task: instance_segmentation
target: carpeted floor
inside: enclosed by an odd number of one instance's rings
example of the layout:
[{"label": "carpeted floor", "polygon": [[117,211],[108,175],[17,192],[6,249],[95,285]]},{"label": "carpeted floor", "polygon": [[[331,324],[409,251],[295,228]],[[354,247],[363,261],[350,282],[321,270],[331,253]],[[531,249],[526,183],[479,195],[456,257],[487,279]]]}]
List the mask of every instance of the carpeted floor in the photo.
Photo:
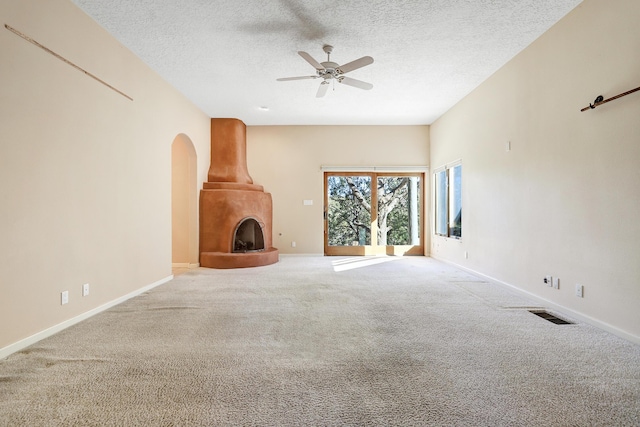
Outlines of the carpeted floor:
[{"label": "carpeted floor", "polygon": [[235,270],[193,269],[171,281],[0,361],[0,426],[127,426],[131,425],[290,426],[390,425],[411,426],[640,426],[640,346],[585,324],[555,325],[525,310],[538,304],[435,260],[423,257],[356,259],[320,257],[285,257],[273,266]]}]

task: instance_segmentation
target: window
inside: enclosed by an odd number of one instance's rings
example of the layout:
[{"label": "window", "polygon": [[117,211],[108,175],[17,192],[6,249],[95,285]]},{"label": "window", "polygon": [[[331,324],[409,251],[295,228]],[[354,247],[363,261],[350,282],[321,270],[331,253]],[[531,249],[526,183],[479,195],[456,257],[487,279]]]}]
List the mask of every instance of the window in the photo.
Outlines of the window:
[{"label": "window", "polygon": [[462,203],[461,186],[462,164],[456,164],[458,165],[448,166],[434,173],[435,183],[435,234],[458,239],[462,237]]}]

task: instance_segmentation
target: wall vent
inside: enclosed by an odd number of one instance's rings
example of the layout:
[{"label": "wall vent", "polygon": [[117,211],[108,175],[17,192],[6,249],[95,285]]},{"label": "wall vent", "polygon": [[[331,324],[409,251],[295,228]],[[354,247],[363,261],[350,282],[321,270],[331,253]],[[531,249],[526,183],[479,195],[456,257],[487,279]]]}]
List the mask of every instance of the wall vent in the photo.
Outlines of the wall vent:
[{"label": "wall vent", "polygon": [[546,320],[555,324],[562,325],[573,324],[573,322],[568,321],[564,319],[558,317],[544,310],[530,310],[528,311]]}]

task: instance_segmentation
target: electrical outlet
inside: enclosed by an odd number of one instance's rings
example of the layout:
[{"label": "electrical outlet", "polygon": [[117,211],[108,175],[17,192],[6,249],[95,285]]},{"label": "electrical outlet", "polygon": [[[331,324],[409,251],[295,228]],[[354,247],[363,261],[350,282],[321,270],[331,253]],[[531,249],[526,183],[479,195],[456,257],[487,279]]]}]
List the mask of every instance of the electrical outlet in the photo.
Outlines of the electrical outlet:
[{"label": "electrical outlet", "polygon": [[89,284],[87,283],[83,285],[82,290],[82,295],[83,297],[89,295]]},{"label": "electrical outlet", "polygon": [[294,241],[291,242],[291,247],[295,248],[296,246],[296,242]]},{"label": "electrical outlet", "polygon": [[552,277],[553,276],[545,276],[543,280],[543,281],[547,286],[551,287],[553,286]]},{"label": "electrical outlet", "polygon": [[69,301],[69,293],[68,291],[64,291],[62,292],[61,293],[61,305],[67,304]]},{"label": "electrical outlet", "polygon": [[558,289],[559,289],[560,283],[560,279],[556,277],[555,276],[552,280],[552,282],[553,288]]},{"label": "electrical outlet", "polygon": [[576,284],[575,291],[576,296],[582,298],[583,298],[584,294],[584,289],[583,285],[579,284]]}]

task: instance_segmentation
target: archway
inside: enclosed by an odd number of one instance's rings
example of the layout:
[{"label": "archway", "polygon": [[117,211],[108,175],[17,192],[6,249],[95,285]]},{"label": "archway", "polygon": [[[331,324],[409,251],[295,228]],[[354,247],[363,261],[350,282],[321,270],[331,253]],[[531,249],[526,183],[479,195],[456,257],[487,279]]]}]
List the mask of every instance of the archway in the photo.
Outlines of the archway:
[{"label": "archway", "polygon": [[198,266],[198,233],[197,210],[197,158],[194,146],[189,137],[183,134],[178,134],[172,144],[172,167],[171,171],[172,181],[172,264],[174,268]]}]

